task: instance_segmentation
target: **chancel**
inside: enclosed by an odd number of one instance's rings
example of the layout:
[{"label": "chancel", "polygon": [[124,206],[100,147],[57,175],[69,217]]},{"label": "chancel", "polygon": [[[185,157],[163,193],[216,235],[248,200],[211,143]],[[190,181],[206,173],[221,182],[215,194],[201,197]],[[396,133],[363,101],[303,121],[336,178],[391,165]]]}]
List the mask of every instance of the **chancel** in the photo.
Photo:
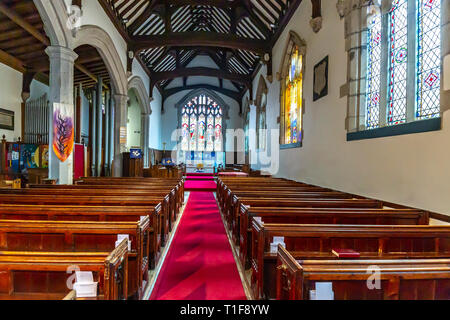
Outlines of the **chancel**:
[{"label": "chancel", "polygon": [[177,317],[194,316],[209,318],[226,315],[268,314],[271,300],[450,300],[450,102],[450,0],[217,0],[1,0],[0,13],[0,300],[267,300],[257,306],[245,303],[216,306],[189,302],[174,310]]}]

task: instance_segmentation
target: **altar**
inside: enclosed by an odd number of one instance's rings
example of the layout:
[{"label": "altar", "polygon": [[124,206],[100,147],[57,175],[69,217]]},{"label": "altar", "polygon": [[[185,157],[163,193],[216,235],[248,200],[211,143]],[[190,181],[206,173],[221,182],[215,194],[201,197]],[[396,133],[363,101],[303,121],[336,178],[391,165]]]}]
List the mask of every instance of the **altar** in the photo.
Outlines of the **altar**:
[{"label": "altar", "polygon": [[187,152],[181,152],[178,161],[186,164],[186,173],[206,173],[213,174],[218,170],[216,170],[219,165],[223,165],[224,159],[224,152],[189,151]]}]

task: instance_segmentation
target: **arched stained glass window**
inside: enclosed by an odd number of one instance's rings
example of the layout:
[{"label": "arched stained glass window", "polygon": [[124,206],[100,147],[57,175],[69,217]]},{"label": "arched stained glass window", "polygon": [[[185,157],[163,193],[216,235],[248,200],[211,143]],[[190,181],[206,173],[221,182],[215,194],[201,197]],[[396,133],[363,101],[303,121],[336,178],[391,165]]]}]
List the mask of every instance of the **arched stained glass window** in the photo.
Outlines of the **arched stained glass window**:
[{"label": "arched stained glass window", "polygon": [[299,47],[293,44],[290,56],[289,71],[285,79],[284,106],[284,144],[296,144],[302,141],[302,107],[303,93],[302,89],[303,85],[303,56],[299,51]]},{"label": "arched stained glass window", "polygon": [[367,82],[366,117],[366,125],[368,129],[379,127],[380,100],[381,52],[381,13],[377,13],[369,17],[368,24],[368,59]]},{"label": "arched stained glass window", "polygon": [[417,60],[417,103],[416,118],[421,119],[435,117],[440,115],[440,77],[441,55],[441,0],[418,0],[417,7],[418,5],[417,16],[418,32],[417,51],[418,55]]},{"label": "arched stained glass window", "polygon": [[191,99],[181,110],[181,124],[182,136],[181,145],[182,151],[222,151],[223,147],[223,108],[211,98],[204,94],[201,94]]}]

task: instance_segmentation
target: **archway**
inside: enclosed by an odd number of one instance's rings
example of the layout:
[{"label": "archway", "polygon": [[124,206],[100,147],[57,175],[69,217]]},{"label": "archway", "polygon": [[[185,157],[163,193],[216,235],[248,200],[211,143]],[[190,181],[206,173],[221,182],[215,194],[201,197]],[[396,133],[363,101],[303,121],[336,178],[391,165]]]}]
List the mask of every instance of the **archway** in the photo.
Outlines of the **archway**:
[{"label": "archway", "polygon": [[[152,112],[150,104],[150,99],[143,81],[139,76],[133,76],[128,83],[128,95],[129,99],[128,104],[128,124],[127,129],[128,135],[131,141],[127,141],[127,146],[128,148],[139,145],[144,153],[144,168],[149,166],[149,147],[150,120],[149,118]],[[136,135],[138,131],[140,135]]]}]

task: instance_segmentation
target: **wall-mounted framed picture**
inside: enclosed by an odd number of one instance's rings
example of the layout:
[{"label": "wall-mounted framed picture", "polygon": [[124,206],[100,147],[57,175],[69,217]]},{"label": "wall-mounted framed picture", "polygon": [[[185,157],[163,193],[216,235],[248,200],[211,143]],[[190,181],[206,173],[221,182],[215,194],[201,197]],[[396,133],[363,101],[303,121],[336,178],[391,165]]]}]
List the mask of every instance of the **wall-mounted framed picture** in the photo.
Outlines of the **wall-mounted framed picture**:
[{"label": "wall-mounted framed picture", "polygon": [[1,109],[0,107],[0,129],[12,130],[13,132],[14,128],[14,112],[9,110]]},{"label": "wall-mounted framed picture", "polygon": [[327,55],[323,60],[318,63],[314,68],[314,74],[313,97],[313,101],[315,101],[327,95],[328,95],[328,68],[329,58]]}]

